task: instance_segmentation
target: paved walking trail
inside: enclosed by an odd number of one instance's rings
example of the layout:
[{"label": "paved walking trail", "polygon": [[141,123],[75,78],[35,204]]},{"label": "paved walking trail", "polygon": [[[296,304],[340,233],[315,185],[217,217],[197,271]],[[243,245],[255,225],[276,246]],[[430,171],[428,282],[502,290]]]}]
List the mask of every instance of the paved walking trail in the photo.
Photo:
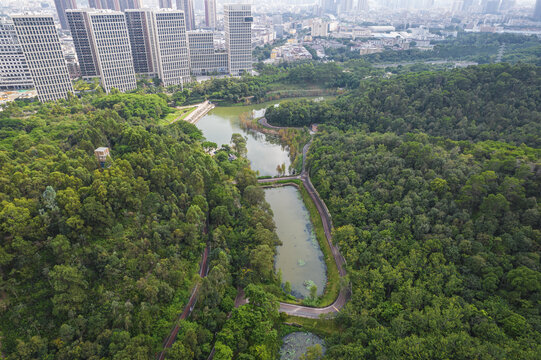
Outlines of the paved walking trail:
[{"label": "paved walking trail", "polygon": [[[332,223],[331,216],[325,204],[310,180],[309,174],[306,168],[306,156],[312,142],[312,138],[303,148],[303,157],[302,170],[301,175],[266,179],[259,179],[258,183],[267,183],[293,179],[301,180],[304,187],[313,201],[321,217],[322,222],[325,235],[332,253],[341,278],[346,275],[345,267],[346,263],[344,258],[332,241]],[[323,314],[331,314],[340,311],[347,302],[349,298],[349,288],[343,287],[340,291],[338,296],[334,302],[329,306],[320,308],[310,307],[286,303],[280,303],[279,311],[290,315],[308,318],[318,318]],[[269,126],[266,121],[260,122],[263,126]],[[240,306],[243,302],[239,301]]]},{"label": "paved walking trail", "polygon": [[[306,169],[306,156],[312,142],[312,138],[303,148],[303,156],[302,171],[300,175],[266,179],[259,179],[258,183],[267,183],[295,179],[301,180],[306,190],[314,202],[321,217],[325,235],[329,245],[338,269],[341,278],[346,275],[345,267],[346,262],[336,246],[332,242],[331,232],[332,228],[331,216],[325,204],[317,192],[310,179],[308,171]],[[350,292],[348,287],[343,287],[340,291],[338,296],[332,304],[326,307],[318,308],[279,302],[279,312],[283,312],[289,315],[316,319],[325,314],[333,314],[339,312],[347,302],[349,300]],[[191,313],[196,303],[199,289],[199,283],[193,289],[189,300],[183,312],[179,317],[178,320],[186,319]],[[171,347],[177,337],[180,325],[176,324],[169,335],[164,341],[163,345],[164,349],[157,357],[158,360],[164,360],[166,349]],[[203,252],[199,275],[203,278],[208,274],[208,262],[209,246],[207,246]],[[249,302],[244,296],[244,292],[240,289],[235,300],[235,307],[238,307]],[[263,126],[272,127],[266,121],[259,121]],[[208,359],[212,359],[214,354],[214,349],[213,347]],[[205,115],[214,105],[206,111]]]}]

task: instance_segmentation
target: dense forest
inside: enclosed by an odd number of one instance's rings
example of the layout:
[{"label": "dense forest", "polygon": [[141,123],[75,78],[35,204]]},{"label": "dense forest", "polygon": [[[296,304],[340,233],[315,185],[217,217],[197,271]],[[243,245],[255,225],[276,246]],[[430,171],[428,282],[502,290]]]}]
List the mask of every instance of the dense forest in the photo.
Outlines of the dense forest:
[{"label": "dense forest", "polygon": [[[277,317],[274,305],[260,311],[262,316],[250,320],[261,326],[264,334],[253,333],[252,339],[238,325],[247,310],[239,309],[227,321],[236,293],[236,285],[252,284],[247,291],[264,304],[272,300],[254,284],[274,282],[273,261],[277,239],[268,205],[245,158],[245,140],[239,136],[213,157],[206,155],[198,140],[203,137],[195,126],[182,122],[159,127],[156,122],[170,111],[162,95],[121,94],[116,92],[109,95],[100,94],[54,103],[38,104],[21,101],[9,104],[0,114],[0,332],[1,352],[10,359],[151,359],[159,351],[177,316],[181,313],[194,285],[201,281],[201,295],[194,323],[184,321],[176,345],[167,355],[168,359],[206,359],[214,341],[214,334],[227,324],[220,336],[219,352],[235,354],[277,353],[276,335],[267,334]],[[207,242],[211,247],[209,276],[202,281],[197,275],[202,252]],[[112,155],[102,168],[94,156],[94,148],[108,146]],[[240,158],[231,162],[228,157],[231,151]],[[247,339],[243,342],[232,342],[231,337]]]},{"label": "dense forest", "polygon": [[410,132],[424,132],[433,136],[441,136],[456,140],[500,140],[519,145],[523,143],[537,148],[541,147],[541,69],[533,65],[522,65],[496,64],[471,67],[449,71],[412,73],[389,78],[362,82],[359,87],[336,100],[318,103],[304,100],[283,102],[279,107],[268,107],[266,117],[270,124],[285,126],[306,126],[312,123],[323,123],[333,125],[341,129],[362,129],[369,132],[393,132],[401,135]]},{"label": "dense forest", "polygon": [[[342,89],[345,93],[327,101],[290,100],[268,108],[265,115],[271,124],[285,126],[321,124],[308,151],[307,165],[312,181],[332,214],[333,240],[347,261],[347,279],[340,284],[351,288],[351,299],[335,320],[312,320],[326,337],[327,359],[539,359],[541,355],[541,210],[538,197],[541,192],[541,73],[536,65],[494,64],[444,71],[405,73],[390,77],[361,59],[343,63],[307,63],[277,67],[259,66],[260,76],[215,79],[167,94],[145,83],[134,94],[104,93],[101,89],[56,103],[41,104],[27,100],[8,103],[0,113],[0,353],[8,359],[154,359],[174,324],[180,325],[177,341],[165,353],[168,360],[207,359],[214,347],[216,360],[276,360],[282,335],[298,328],[283,326],[286,316],[278,313],[279,275],[273,270],[278,239],[270,208],[246,157],[246,138],[236,134],[218,150],[194,125],[181,121],[163,126],[172,106],[211,99],[237,103],[251,96],[257,102],[279,86],[313,86]],[[188,320],[177,321],[196,285],[199,299]],[[197,275],[204,247],[209,247],[209,274],[202,279]],[[107,146],[112,154],[102,166],[94,156],[95,148]],[[235,301],[241,288],[250,302],[236,308]]]},{"label": "dense forest", "polygon": [[352,290],[351,301],[337,319],[344,330],[329,339],[328,357],[338,359],[504,359],[538,359],[541,354],[541,270],[540,266],[541,222],[538,198],[541,193],[540,162],[541,150],[492,141],[473,143],[469,141],[458,142],[421,134],[411,134],[340,132],[326,126],[324,132],[312,144],[309,162],[313,181],[332,213],[334,225],[333,241],[338,244],[347,261]]}]

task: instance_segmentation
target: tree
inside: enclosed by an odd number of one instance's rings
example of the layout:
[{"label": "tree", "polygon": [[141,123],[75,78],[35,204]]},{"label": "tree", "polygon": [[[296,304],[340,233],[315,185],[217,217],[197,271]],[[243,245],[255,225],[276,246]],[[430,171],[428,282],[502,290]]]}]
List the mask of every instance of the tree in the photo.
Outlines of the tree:
[{"label": "tree", "polygon": [[253,269],[256,273],[260,281],[266,281],[272,278],[273,271],[273,267],[274,251],[268,245],[264,244],[258,246],[250,252],[250,263]]},{"label": "tree", "polygon": [[236,133],[233,133],[231,137],[231,142],[233,145],[233,149],[237,154],[238,156],[242,157],[246,157],[247,152],[247,148],[246,146],[247,142],[247,138],[246,138],[240,134]]},{"label": "tree", "polygon": [[225,345],[219,341],[218,340],[215,344],[215,350],[214,359],[219,360],[229,360],[233,359],[233,351],[226,345]]},{"label": "tree", "polygon": [[300,357],[301,360],[320,360],[323,356],[323,352],[322,347],[320,344],[316,344],[313,346],[309,346],[304,354],[303,353]]},{"label": "tree", "polygon": [[83,274],[77,267],[66,265],[55,265],[53,269],[48,273],[55,293],[52,299],[54,306],[54,312],[58,314],[63,313],[75,314],[81,310],[87,296],[86,289],[87,291],[88,283],[84,278]]}]

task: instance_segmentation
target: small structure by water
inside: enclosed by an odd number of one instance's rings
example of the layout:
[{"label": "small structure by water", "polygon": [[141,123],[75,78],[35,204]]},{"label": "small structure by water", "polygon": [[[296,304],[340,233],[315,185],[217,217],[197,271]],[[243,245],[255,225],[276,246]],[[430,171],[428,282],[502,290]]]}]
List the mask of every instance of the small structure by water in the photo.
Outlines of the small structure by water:
[{"label": "small structure by water", "polygon": [[326,267],[324,257],[316,237],[310,218],[309,213],[304,203],[299,190],[294,186],[284,186],[282,187],[265,189],[266,200],[270,205],[273,212],[276,225],[276,232],[282,243],[277,249],[277,255],[275,261],[275,271],[282,270],[282,283],[290,282],[292,293],[296,298],[310,298],[310,288],[315,285],[317,289],[317,295],[322,295],[326,282]]},{"label": "small structure by water", "polygon": [[322,354],[324,354],[326,349],[324,345],[324,341],[313,333],[305,332],[295,332],[287,335],[283,338],[283,342],[282,346],[280,350],[280,360],[299,360],[302,355],[306,353],[307,349],[314,346],[319,345],[322,347]]}]

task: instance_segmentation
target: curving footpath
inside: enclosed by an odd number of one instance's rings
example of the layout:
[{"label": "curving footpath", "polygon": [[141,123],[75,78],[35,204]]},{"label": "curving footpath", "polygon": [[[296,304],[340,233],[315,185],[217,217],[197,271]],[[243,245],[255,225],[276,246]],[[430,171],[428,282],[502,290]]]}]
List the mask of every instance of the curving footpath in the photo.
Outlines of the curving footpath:
[{"label": "curving footpath", "polygon": [[[325,235],[338,269],[341,278],[346,276],[345,266],[346,262],[336,246],[332,242],[331,232],[332,228],[331,216],[328,209],[310,180],[309,174],[306,170],[306,156],[313,139],[312,137],[309,142],[303,147],[303,158],[301,175],[297,175],[264,179],[258,179],[258,183],[270,183],[285,180],[291,180],[296,179],[302,181],[304,187],[314,202],[321,217]],[[349,299],[350,291],[348,287],[342,287],[336,299],[330,306],[318,308],[279,302],[279,311],[292,316],[315,319],[319,319],[322,315],[331,314],[335,314],[343,308]],[[238,307],[247,303],[248,299],[245,298],[243,290],[239,289],[234,305]],[[280,128],[268,124],[264,117],[258,121],[262,125],[271,128],[278,129]],[[213,347],[207,360],[212,360],[215,352],[215,347]]]},{"label": "curving footpath", "polygon": [[[325,235],[331,250],[341,278],[346,276],[345,266],[346,261],[332,241],[332,223],[331,216],[324,202],[311,182],[309,174],[306,168],[306,156],[313,139],[313,137],[303,148],[302,170],[301,175],[266,179],[259,179],[258,183],[266,183],[296,179],[300,180],[316,206],[321,218]],[[332,314],[336,313],[342,309],[349,299],[350,292],[348,287],[342,287],[336,300],[329,306],[320,308],[310,307],[280,302],[279,311],[289,315],[310,318],[318,318],[324,314]],[[268,124],[264,117],[258,121],[261,125],[274,128],[280,128]],[[244,302],[240,301],[239,305]]]}]

